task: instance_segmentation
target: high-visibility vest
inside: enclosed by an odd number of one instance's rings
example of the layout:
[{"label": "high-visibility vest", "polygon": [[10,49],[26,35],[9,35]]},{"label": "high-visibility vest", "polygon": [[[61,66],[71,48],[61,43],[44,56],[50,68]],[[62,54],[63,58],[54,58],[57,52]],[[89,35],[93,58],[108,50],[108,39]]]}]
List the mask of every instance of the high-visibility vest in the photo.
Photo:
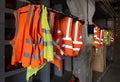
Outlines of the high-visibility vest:
[{"label": "high-visibility vest", "polygon": [[97,48],[101,47],[100,46],[100,41],[99,43],[100,39],[100,28],[97,26],[95,26],[94,29],[94,41],[93,45]]},{"label": "high-visibility vest", "polygon": [[[29,39],[28,38],[26,39],[25,40],[26,34],[29,34],[30,25],[31,27],[33,26],[28,24],[32,24],[29,22],[31,22],[34,15],[34,12],[33,12],[35,8],[34,5],[28,5],[26,6],[25,6],[21,8],[20,8],[16,11],[14,15],[15,15],[16,19],[16,23],[19,23],[17,24],[16,25],[16,31],[14,39],[10,42],[13,44],[14,42],[13,48],[13,52],[11,64],[14,65],[18,62],[21,63],[22,63],[23,67],[25,67],[29,65],[30,65],[31,55],[32,47],[33,46],[29,47],[28,48],[26,45],[30,45],[25,43],[26,41],[27,43]],[[30,51],[30,52],[25,52],[23,51],[25,48]],[[23,58],[25,57],[28,58],[24,60]],[[30,55],[30,56],[26,55],[29,53]],[[26,47],[23,47],[25,46],[26,46]]]},{"label": "high-visibility vest", "polygon": [[33,43],[36,43],[32,45],[34,45],[33,48],[31,62],[31,67],[34,68],[38,68],[40,65],[44,63],[44,59],[43,55],[44,49],[43,40],[42,29],[41,31],[42,27],[41,29],[40,18],[41,8],[39,4],[36,8],[37,8],[34,15],[34,18],[32,32],[33,30],[32,35],[35,42]]},{"label": "high-visibility vest", "polygon": [[82,25],[79,21],[75,21],[74,23],[73,21],[72,33],[73,47],[73,54],[70,56],[77,56],[79,52],[83,47],[82,34]]},{"label": "high-visibility vest", "polygon": [[103,39],[104,29],[100,30],[100,46],[103,46]]},{"label": "high-visibility vest", "polygon": [[103,41],[104,45],[108,46],[110,44],[110,40],[109,33],[106,29],[104,32],[104,33],[103,37],[104,35],[103,39],[104,37]]},{"label": "high-visibility vest", "polygon": [[23,50],[22,62],[22,66],[24,67],[28,67],[27,66],[31,65],[31,59],[35,59],[34,53],[35,54],[33,51],[35,47],[36,42],[34,38],[35,34],[34,36],[34,33],[32,33],[34,29],[35,32],[36,27],[35,29],[35,25],[34,27],[33,25],[35,18],[36,10],[35,5],[31,5],[32,7],[33,8],[29,11],[31,11],[28,15],[28,19],[26,23],[26,29],[24,33],[25,33],[24,38],[25,39],[24,42],[23,47],[24,45]]},{"label": "high-visibility vest", "polygon": [[63,50],[62,49],[62,41],[63,43],[62,38],[62,31],[59,29],[61,29],[61,25],[60,20],[61,22],[60,18],[56,19],[55,22],[54,28],[53,32],[54,30],[53,34],[53,38],[54,52],[54,60],[52,61],[53,65],[54,63],[56,67],[57,65],[58,70],[61,70],[61,63],[62,57],[64,54]]},{"label": "high-visibility vest", "polygon": [[64,52],[64,55],[69,56],[71,56],[73,53],[72,47],[73,49],[72,40],[72,23],[73,19],[69,17],[65,17],[61,19],[61,28],[63,39],[62,38],[63,41],[62,48]]},{"label": "high-visibility vest", "polygon": [[46,7],[42,5],[42,9],[41,18],[41,22],[43,35],[44,45],[44,58],[48,61],[52,61],[54,57],[53,47],[52,36],[50,30],[50,29],[47,18],[47,8]]}]

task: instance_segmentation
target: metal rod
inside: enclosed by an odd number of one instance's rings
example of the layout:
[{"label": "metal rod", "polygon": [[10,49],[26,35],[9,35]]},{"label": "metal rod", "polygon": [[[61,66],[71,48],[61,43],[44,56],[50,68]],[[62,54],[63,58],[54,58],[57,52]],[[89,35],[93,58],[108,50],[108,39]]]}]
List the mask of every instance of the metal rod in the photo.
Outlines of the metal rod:
[{"label": "metal rod", "polygon": [[[79,20],[79,17],[77,17],[73,15],[67,15],[64,13],[51,8],[46,8],[49,10],[47,11],[52,11],[59,14],[70,17],[79,21],[83,24],[84,24],[84,20]],[[32,3],[30,1],[26,0],[17,0],[21,2]]]}]

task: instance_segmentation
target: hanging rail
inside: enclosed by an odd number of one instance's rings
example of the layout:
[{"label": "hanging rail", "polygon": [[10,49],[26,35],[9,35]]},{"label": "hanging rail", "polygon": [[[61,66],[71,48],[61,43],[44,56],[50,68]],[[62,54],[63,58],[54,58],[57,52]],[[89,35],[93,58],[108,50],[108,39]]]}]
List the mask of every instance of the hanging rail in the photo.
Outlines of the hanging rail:
[{"label": "hanging rail", "polygon": [[[83,24],[84,24],[84,20],[80,20],[79,17],[77,17],[73,15],[68,15],[64,13],[51,8],[47,8],[49,12],[50,11],[51,11],[62,15],[70,17],[79,21]],[[36,4],[40,4],[39,1],[40,0],[33,0],[35,1],[31,0],[18,0],[18,1],[27,3],[32,4],[30,3]]]}]

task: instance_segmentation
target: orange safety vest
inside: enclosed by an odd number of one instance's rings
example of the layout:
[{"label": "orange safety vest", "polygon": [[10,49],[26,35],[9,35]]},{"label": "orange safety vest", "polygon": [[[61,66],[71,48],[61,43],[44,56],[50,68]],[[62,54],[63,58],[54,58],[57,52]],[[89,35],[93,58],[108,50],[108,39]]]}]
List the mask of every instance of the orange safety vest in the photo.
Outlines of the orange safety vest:
[{"label": "orange safety vest", "polygon": [[73,21],[72,33],[73,47],[73,55],[70,56],[77,56],[81,48],[82,50],[83,46],[82,35],[82,25],[79,21],[75,21],[74,23]]},{"label": "orange safety vest", "polygon": [[55,23],[53,31],[53,38],[54,52],[54,60],[51,62],[54,64],[58,67],[58,70],[61,70],[61,61],[62,57],[64,54],[64,52],[62,50],[62,31],[60,30],[61,26],[60,20],[61,22],[60,18],[59,18],[55,20]]},{"label": "orange safety vest", "polygon": [[[14,65],[18,62],[21,63],[22,61],[23,56],[27,56],[24,54],[27,54],[23,52],[24,45],[25,43],[24,44],[25,40],[25,33],[27,29],[28,28],[29,28],[27,25],[29,18],[30,20],[33,16],[34,15],[29,16],[27,15],[30,15],[31,11],[35,10],[34,9],[34,7],[30,5],[26,5],[28,6],[25,6],[21,8],[19,8],[15,13],[14,11],[14,15],[16,19],[16,31],[14,39],[11,41],[10,42],[13,46],[13,53],[12,57],[11,64]],[[30,50],[32,49],[29,47],[25,47]],[[23,61],[25,62],[28,60]],[[28,30],[27,32],[29,33]],[[31,57],[30,55],[29,57]]]},{"label": "orange safety vest", "polygon": [[100,28],[99,27],[95,25],[94,30],[94,41],[93,45],[97,48],[101,47],[100,46],[100,41],[99,43],[100,39]]},{"label": "orange safety vest", "polygon": [[73,53],[72,47],[73,49],[72,42],[72,23],[73,19],[69,17],[64,17],[66,18],[62,18],[61,21],[61,25],[60,30],[62,31],[62,35],[63,39],[62,37],[63,43],[62,44],[62,48],[64,52],[64,55],[69,56],[71,56]]},{"label": "orange safety vest", "polygon": [[102,30],[100,30],[100,46],[103,46],[103,39],[104,29]]},{"label": "orange safety vest", "polygon": [[43,54],[44,50],[43,39],[42,31],[41,28],[42,30],[40,23],[40,18],[41,8],[39,4],[36,8],[37,8],[35,12],[33,24],[32,33],[31,35],[34,40],[34,44],[35,43],[33,48],[31,62],[31,67],[33,68],[37,68],[42,64],[44,63],[44,59]]},{"label": "orange safety vest", "polygon": [[36,11],[35,6],[36,5],[30,5],[32,6],[31,9],[30,11],[29,9],[30,13],[28,13],[27,18],[28,16],[26,24],[26,30],[24,32],[25,36],[24,34],[24,40],[25,38],[24,42],[23,46],[24,45],[23,51],[22,62],[22,66],[25,67],[29,66],[31,63],[31,58],[34,58],[32,54],[33,53],[33,49],[35,46],[35,41],[33,37],[34,35],[32,34],[35,34],[31,32],[33,32],[34,29],[35,31],[35,26],[33,26],[34,21],[35,17],[35,15],[34,15]]}]

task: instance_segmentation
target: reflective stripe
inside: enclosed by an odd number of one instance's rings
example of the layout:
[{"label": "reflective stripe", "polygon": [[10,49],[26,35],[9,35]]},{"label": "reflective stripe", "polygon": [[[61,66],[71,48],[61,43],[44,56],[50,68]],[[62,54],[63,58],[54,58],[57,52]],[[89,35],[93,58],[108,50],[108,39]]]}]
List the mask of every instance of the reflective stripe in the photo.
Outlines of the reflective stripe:
[{"label": "reflective stripe", "polygon": [[39,59],[40,56],[38,54],[36,55],[32,55],[32,59],[37,59],[35,60]]},{"label": "reflective stripe", "polygon": [[37,41],[39,44],[41,40],[41,38],[38,38]]},{"label": "reflective stripe", "polygon": [[79,48],[73,48],[73,51],[79,51],[81,49]]},{"label": "reflective stripe", "polygon": [[69,36],[69,32],[70,26],[71,18],[68,18],[67,29],[66,34],[66,38],[70,37]]},{"label": "reflective stripe", "polygon": [[40,53],[40,56],[43,56],[44,54],[44,52],[42,50]]},{"label": "reflective stripe", "polygon": [[83,42],[73,41],[73,44],[83,44]]},{"label": "reflective stripe", "polygon": [[72,46],[64,44],[61,46],[67,48],[72,49]]},{"label": "reflective stripe", "polygon": [[65,37],[61,39],[64,40],[72,40],[72,38],[67,37],[69,38],[67,38]]},{"label": "reflective stripe", "polygon": [[50,13],[49,22],[50,27],[52,23],[52,12],[48,12]]},{"label": "reflective stripe", "polygon": [[55,53],[57,52],[54,52],[54,55],[57,59],[61,60],[61,57],[60,56]]},{"label": "reflective stripe", "polygon": [[60,50],[60,54],[63,55],[64,55],[64,53],[60,47],[61,46],[58,46],[53,40],[53,43],[57,48],[58,49]]},{"label": "reflective stripe", "polygon": [[61,39],[57,39],[56,42],[58,44],[60,40]]},{"label": "reflective stripe", "polygon": [[58,30],[57,33],[61,33],[61,30]]},{"label": "reflective stripe", "polygon": [[82,39],[82,36],[78,37],[81,39]]},{"label": "reflective stripe", "polygon": [[15,37],[17,36],[18,30],[18,23],[19,17],[18,19],[19,15],[18,10],[16,12],[16,16],[15,27],[16,25]]},{"label": "reflective stripe", "polygon": [[30,44],[34,44],[32,42],[32,40],[31,40],[27,38],[26,37],[26,42]]},{"label": "reflective stripe", "polygon": [[44,42],[43,39],[39,38],[38,39],[38,43],[43,43]]},{"label": "reflective stripe", "polygon": [[28,58],[36,59],[36,60],[40,58],[40,56],[43,56],[44,52],[40,52],[40,54],[32,55],[34,54],[29,54],[25,52],[24,51],[24,56]]},{"label": "reflective stripe", "polygon": [[47,34],[51,34],[50,30],[42,29],[42,32]]},{"label": "reflective stripe", "polygon": [[94,35],[94,37],[97,37],[97,35]]},{"label": "reflective stripe", "polygon": [[28,12],[28,22],[30,26],[30,17],[32,9],[32,5],[30,5],[30,8]]},{"label": "reflective stripe", "polygon": [[78,40],[77,39],[78,29],[78,20],[75,24],[75,32],[74,41]]},{"label": "reflective stripe", "polygon": [[97,40],[100,40],[100,38],[96,37]]},{"label": "reflective stripe", "polygon": [[44,46],[52,46],[53,44],[53,42],[51,41],[47,42],[44,42]]},{"label": "reflective stripe", "polygon": [[98,32],[96,31],[98,30],[94,29],[94,33]]},{"label": "reflective stripe", "polygon": [[101,44],[97,41],[94,41],[94,43]]},{"label": "reflective stripe", "polygon": [[40,43],[44,43],[44,40],[42,38]]},{"label": "reflective stripe", "polygon": [[32,56],[32,54],[27,54],[29,53],[24,52],[24,56],[28,58],[31,58]]}]

